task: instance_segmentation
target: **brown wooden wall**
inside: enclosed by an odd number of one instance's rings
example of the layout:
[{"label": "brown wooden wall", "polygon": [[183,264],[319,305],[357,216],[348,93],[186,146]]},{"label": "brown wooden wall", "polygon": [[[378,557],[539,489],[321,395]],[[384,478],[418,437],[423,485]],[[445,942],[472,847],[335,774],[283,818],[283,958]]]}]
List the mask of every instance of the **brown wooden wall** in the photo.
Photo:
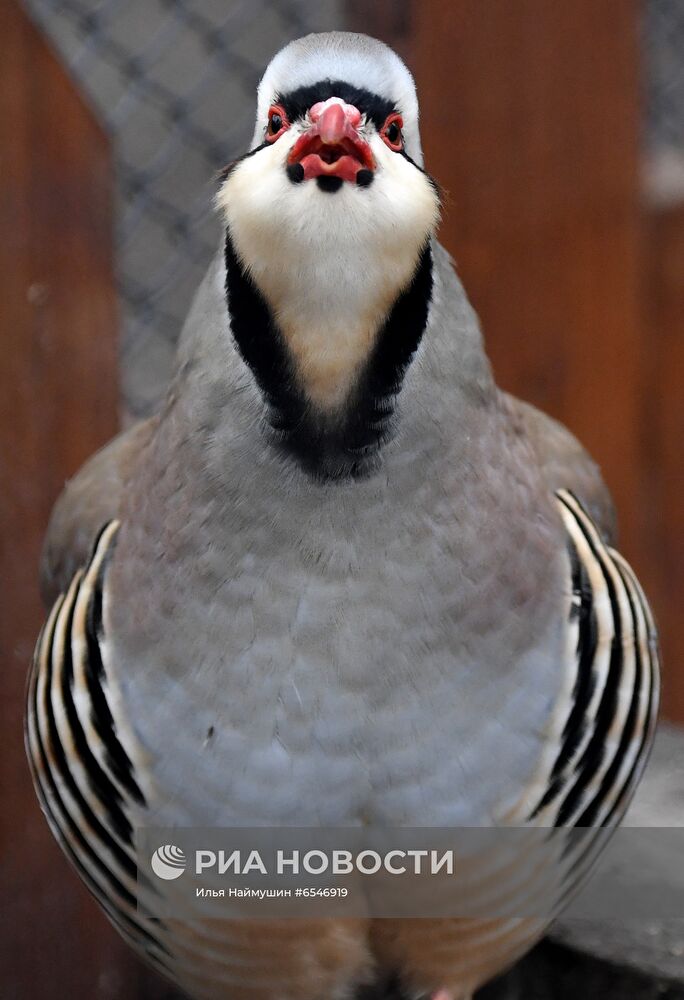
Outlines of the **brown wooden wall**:
[{"label": "brown wooden wall", "polygon": [[[572,4],[529,0],[408,0],[373,6],[372,28],[406,57],[418,83],[427,166],[446,191],[441,238],[454,257],[465,287],[481,318],[489,352],[499,384],[564,421],[599,461],[619,511],[621,548],[639,572],[653,601],[661,627],[665,666],[664,707],[669,716],[684,722],[684,646],[681,465],[684,306],[681,213],[654,215],[643,204],[639,175],[641,114],[638,0],[573,0]],[[364,31],[364,3],[350,0],[349,9],[355,27]]]},{"label": "brown wooden wall", "polygon": [[646,512],[649,519],[649,540],[652,546],[649,565],[665,660],[665,710],[673,718],[684,722],[684,204],[673,208],[663,208],[649,212],[645,224],[644,255],[644,315],[645,361],[643,477],[649,485],[651,504]]}]

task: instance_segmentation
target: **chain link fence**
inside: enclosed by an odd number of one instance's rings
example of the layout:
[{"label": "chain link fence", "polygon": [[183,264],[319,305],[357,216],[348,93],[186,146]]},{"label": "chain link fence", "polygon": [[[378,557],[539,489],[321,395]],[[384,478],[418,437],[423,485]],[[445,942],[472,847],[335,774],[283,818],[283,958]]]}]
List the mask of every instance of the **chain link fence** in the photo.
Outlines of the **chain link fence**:
[{"label": "chain link fence", "polygon": [[116,228],[117,264],[122,313],[122,373],[124,402],[130,414],[143,415],[152,411],[170,375],[175,345],[188,305],[220,237],[212,206],[217,170],[246,149],[253,131],[256,85],[270,57],[287,41],[307,33],[339,26],[339,0],[24,0],[30,14],[54,44],[112,138],[117,182]]},{"label": "chain link fence", "polygon": [[[150,413],[163,390],[171,368],[175,343],[192,295],[220,236],[211,206],[217,170],[245,149],[252,134],[256,84],[270,56],[289,40],[304,33],[344,26],[344,0],[24,0],[30,13],[52,40],[112,137],[117,169],[117,260],[123,316],[122,369],[124,399],[130,413]],[[644,0],[642,41],[645,88],[644,163],[647,195],[657,203],[684,198],[684,0]]]}]

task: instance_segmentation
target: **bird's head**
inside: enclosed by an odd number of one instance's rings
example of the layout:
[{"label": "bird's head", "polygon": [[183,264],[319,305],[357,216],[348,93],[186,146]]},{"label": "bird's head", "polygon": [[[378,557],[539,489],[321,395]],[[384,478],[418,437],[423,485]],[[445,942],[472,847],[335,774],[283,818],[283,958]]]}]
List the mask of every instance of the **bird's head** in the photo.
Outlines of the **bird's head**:
[{"label": "bird's head", "polygon": [[[287,381],[311,418],[338,428],[346,422],[350,407],[358,408],[360,388],[397,300],[411,285],[427,253],[438,220],[439,202],[436,186],[423,169],[418,126],[418,105],[412,76],[398,56],[384,44],[362,35],[338,32],[308,36],[286,46],[270,63],[259,86],[255,133],[250,151],[226,169],[216,201],[227,226],[228,254],[240,275],[229,273],[229,299],[235,333],[243,353],[254,349],[254,333],[249,344],[240,343],[237,280],[247,279],[263,300],[278,331],[279,346],[264,340],[259,351],[271,355],[255,374],[272,402]],[[407,363],[405,337],[394,331],[400,345],[396,371]],[[256,355],[245,359],[257,370],[260,359]],[[398,380],[389,374],[382,384],[395,385]],[[272,384],[264,385],[266,367]]]},{"label": "bird's head", "polygon": [[256,123],[251,150],[228,168],[218,202],[235,225],[240,225],[232,201],[239,200],[238,209],[264,211],[263,226],[299,238],[314,225],[329,230],[341,217],[369,232],[381,227],[405,238],[411,228],[422,243],[434,226],[439,205],[434,185],[423,171],[418,124],[418,106],[413,79],[400,58],[383,43],[359,34],[337,32],[321,35],[311,35],[289,44],[274,57],[259,84]]}]

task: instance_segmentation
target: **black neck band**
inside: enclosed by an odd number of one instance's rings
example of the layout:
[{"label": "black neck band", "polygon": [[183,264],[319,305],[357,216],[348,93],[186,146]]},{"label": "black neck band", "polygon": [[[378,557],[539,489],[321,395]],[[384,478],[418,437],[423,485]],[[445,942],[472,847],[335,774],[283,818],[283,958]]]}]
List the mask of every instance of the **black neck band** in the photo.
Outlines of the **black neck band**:
[{"label": "black neck band", "polygon": [[268,405],[268,423],[275,445],[295,458],[307,472],[321,479],[365,476],[377,465],[380,447],[392,436],[395,402],[406,371],[423,335],[427,320],[433,285],[431,248],[428,243],[422,251],[411,283],[397,298],[378,335],[372,352],[341,414],[330,417],[316,408],[307,398],[299,382],[285,343],[266,301],[239,261],[231,236],[227,232],[225,248],[227,300],[232,332],[241,356],[250,368]]}]

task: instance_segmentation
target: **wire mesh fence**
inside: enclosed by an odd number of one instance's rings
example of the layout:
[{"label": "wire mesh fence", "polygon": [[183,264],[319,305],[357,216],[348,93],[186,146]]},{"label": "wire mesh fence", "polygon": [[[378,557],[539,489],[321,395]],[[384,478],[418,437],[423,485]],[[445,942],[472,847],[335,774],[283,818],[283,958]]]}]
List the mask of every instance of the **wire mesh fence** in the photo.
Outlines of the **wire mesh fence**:
[{"label": "wire mesh fence", "polygon": [[645,165],[646,193],[651,200],[661,204],[684,201],[684,2],[680,0],[648,0],[644,7],[643,60],[645,91]]},{"label": "wire mesh fence", "polygon": [[252,134],[256,85],[270,56],[291,38],[339,25],[338,0],[25,0],[29,12],[49,37],[83,89],[113,141],[117,182],[116,228],[117,265],[122,311],[122,371],[124,400],[130,412],[141,415],[152,410],[169,376],[176,339],[193,293],[216,246],[220,234],[212,208],[216,171],[246,148]]},{"label": "wire mesh fence", "polygon": [[[122,375],[125,404],[133,414],[151,411],[168,379],[176,340],[190,300],[218,240],[218,226],[211,208],[216,172],[244,149],[252,134],[255,86],[269,57],[291,38],[313,31],[345,26],[343,0],[23,0],[30,13],[48,35],[89,98],[113,140],[117,175],[117,260],[122,309]],[[684,0],[644,0],[642,41],[645,90],[644,160],[648,194],[657,201],[684,199]]]},{"label": "wire mesh fence", "polygon": [[679,0],[650,0],[646,7],[644,42],[646,48],[647,112],[648,141],[653,148],[677,148],[684,151],[684,4]]}]

